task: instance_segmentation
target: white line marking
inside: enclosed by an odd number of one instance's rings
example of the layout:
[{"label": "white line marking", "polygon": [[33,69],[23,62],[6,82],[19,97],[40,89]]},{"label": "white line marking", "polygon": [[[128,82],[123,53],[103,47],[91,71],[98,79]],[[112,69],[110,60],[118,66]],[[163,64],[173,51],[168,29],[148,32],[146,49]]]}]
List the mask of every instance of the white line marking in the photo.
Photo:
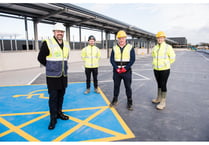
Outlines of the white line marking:
[{"label": "white line marking", "polygon": [[142,71],[148,71],[149,70],[149,71],[154,69],[137,69],[136,68],[133,70]]},{"label": "white line marking", "polygon": [[137,65],[141,66],[145,65],[146,66],[151,66],[153,64],[149,63],[144,63],[142,64],[134,64],[134,66],[139,66]]},{"label": "white line marking", "polygon": [[41,73],[37,74],[28,84],[27,82],[27,85],[31,85],[33,82],[34,81],[43,73]]},{"label": "white line marking", "polygon": [[146,80],[150,80],[150,78],[144,76],[138,73],[134,72],[132,73],[143,78]]},{"label": "white line marking", "polygon": [[198,54],[203,57],[206,61],[209,61],[209,59],[203,55],[199,53]]},{"label": "white line marking", "polygon": [[[113,84],[113,80],[106,80],[102,81],[99,81],[99,83],[102,82],[100,83],[112,82]],[[132,81],[137,81],[146,80],[148,79],[132,79]]]},{"label": "white line marking", "polygon": [[82,66],[82,70],[85,70],[84,66],[82,64],[81,68]]}]

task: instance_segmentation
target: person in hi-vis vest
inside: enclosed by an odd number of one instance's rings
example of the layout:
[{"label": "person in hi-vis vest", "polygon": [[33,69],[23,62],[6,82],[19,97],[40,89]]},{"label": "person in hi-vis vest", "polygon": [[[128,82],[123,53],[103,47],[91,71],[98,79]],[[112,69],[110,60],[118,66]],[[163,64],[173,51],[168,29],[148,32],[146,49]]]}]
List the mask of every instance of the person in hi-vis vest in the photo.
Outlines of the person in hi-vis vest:
[{"label": "person in hi-vis vest", "polygon": [[98,78],[97,80],[98,72],[99,62],[101,55],[100,49],[94,45],[96,40],[94,36],[92,35],[90,35],[88,39],[88,46],[82,49],[81,56],[84,62],[85,71],[86,79],[86,91],[83,93],[86,94],[90,93],[90,87],[91,77],[91,73],[93,76],[94,88],[94,92],[99,93],[98,86]]},{"label": "person in hi-vis vest", "polygon": [[110,107],[116,106],[118,102],[119,91],[121,82],[121,80],[123,80],[125,86],[127,98],[127,106],[128,110],[133,110],[132,103],[132,91],[131,87],[132,77],[132,71],[131,66],[134,64],[135,60],[135,52],[133,46],[127,43],[126,41],[127,35],[125,31],[121,30],[116,34],[118,41],[117,45],[113,46],[113,49],[111,53],[110,61],[113,67],[113,71],[114,89],[114,94],[113,99],[110,105]]},{"label": "person in hi-vis vest", "polygon": [[41,64],[45,66],[46,70],[46,77],[47,85],[49,96],[49,102],[50,118],[50,122],[48,128],[49,129],[54,129],[57,122],[57,118],[59,118],[63,120],[68,120],[69,118],[67,115],[63,114],[62,109],[63,102],[65,93],[65,90],[67,86],[67,78],[68,60],[67,62],[69,55],[70,47],[68,42],[63,40],[65,29],[65,27],[60,23],[56,23],[53,29],[54,37],[45,40],[42,44],[40,51],[38,55],[38,60]]},{"label": "person in hi-vis vest", "polygon": [[152,100],[152,103],[159,104],[155,107],[160,110],[165,109],[166,105],[167,86],[167,82],[170,72],[170,66],[175,60],[175,53],[171,45],[168,45],[165,41],[166,36],[164,32],[161,31],[156,34],[157,42],[157,43],[152,50],[152,54],[153,60],[152,64],[153,64],[154,73],[157,83],[158,87],[157,98]]}]

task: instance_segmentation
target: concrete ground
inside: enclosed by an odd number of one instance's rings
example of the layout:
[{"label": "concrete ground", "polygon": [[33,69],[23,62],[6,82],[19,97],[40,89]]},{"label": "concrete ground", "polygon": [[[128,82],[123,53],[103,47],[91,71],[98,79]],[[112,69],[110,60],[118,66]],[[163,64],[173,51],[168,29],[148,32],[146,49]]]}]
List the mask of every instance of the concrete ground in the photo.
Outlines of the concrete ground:
[{"label": "concrete ground", "polygon": [[[209,91],[208,87],[209,77],[209,55],[204,53],[189,51],[177,51],[176,62],[172,65],[171,72],[168,82],[168,86],[167,106],[165,110],[160,111],[155,109],[155,105],[150,102],[156,96],[157,88],[151,64],[152,59],[150,55],[144,56],[137,56],[137,59],[133,67],[133,81],[132,86],[134,105],[134,110],[129,112],[126,108],[126,97],[123,82],[120,90],[119,103],[116,109],[121,116],[135,135],[137,137],[123,141],[209,141],[209,107]],[[31,84],[41,84],[45,83],[44,68],[34,68],[32,69],[20,70],[14,71],[0,72],[0,85]],[[107,97],[111,102],[113,92],[112,69],[108,59],[101,59],[101,66],[99,69],[99,85]],[[82,66],[82,62],[69,63],[69,82],[84,82],[85,80],[84,70]]]}]

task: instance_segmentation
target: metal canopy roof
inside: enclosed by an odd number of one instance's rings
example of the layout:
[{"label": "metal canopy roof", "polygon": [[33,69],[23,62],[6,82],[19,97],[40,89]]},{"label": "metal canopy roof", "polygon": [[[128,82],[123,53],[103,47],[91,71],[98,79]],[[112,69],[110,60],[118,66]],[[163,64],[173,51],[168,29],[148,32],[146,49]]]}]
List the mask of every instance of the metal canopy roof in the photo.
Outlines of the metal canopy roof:
[{"label": "metal canopy roof", "polygon": [[[141,38],[141,37],[155,40],[155,36],[154,34],[133,26],[128,24],[109,17],[100,14],[71,4],[63,3],[50,3],[52,4],[46,3],[0,3],[0,12],[3,13],[22,16],[30,17],[35,21],[45,23],[53,23],[60,22],[70,26],[80,26],[93,29],[105,30],[106,32],[115,34],[117,31],[122,29],[126,31],[130,36]],[[177,43],[175,41],[168,39],[166,39],[169,43],[173,44]]]}]

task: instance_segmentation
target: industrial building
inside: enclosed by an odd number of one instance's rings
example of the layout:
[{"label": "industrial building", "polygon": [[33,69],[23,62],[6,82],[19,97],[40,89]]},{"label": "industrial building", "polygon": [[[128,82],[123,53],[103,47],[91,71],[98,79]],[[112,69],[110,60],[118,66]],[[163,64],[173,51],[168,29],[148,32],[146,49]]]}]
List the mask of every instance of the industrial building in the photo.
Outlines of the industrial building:
[{"label": "industrial building", "polygon": [[168,39],[172,40],[178,43],[179,44],[175,44],[174,47],[177,48],[187,48],[187,39],[184,37],[168,37]]}]

